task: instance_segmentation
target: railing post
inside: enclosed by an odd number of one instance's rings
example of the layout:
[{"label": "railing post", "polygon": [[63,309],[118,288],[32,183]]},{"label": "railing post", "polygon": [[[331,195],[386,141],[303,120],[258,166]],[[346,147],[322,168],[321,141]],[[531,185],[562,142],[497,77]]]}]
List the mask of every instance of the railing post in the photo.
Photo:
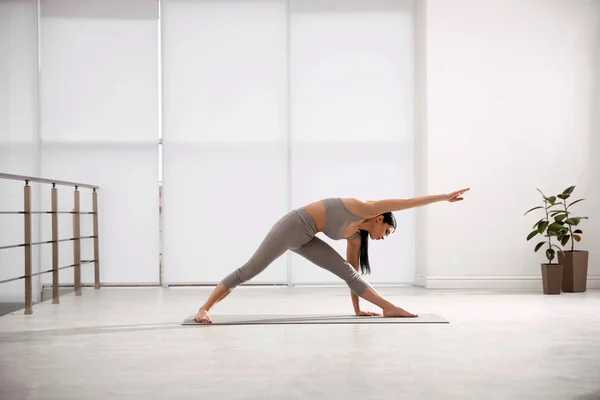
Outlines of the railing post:
[{"label": "railing post", "polygon": [[33,314],[32,305],[32,257],[31,234],[31,188],[27,179],[24,189],[24,224],[25,222],[24,232],[25,244],[24,248],[25,270],[25,314]]},{"label": "railing post", "polygon": [[73,241],[74,263],[74,279],[75,295],[80,297],[81,293],[81,253],[80,230],[80,200],[78,188],[79,187],[75,186],[74,199],[73,229]]},{"label": "railing post", "polygon": [[59,304],[59,265],[58,220],[58,209],[57,190],[54,183],[51,192],[52,220],[52,287],[53,299],[52,304]]},{"label": "railing post", "polygon": [[100,288],[100,280],[99,257],[99,240],[98,217],[98,202],[96,189],[93,189],[93,195],[92,193],[93,201],[93,218],[94,252],[94,272],[95,282],[94,286],[96,290]]}]

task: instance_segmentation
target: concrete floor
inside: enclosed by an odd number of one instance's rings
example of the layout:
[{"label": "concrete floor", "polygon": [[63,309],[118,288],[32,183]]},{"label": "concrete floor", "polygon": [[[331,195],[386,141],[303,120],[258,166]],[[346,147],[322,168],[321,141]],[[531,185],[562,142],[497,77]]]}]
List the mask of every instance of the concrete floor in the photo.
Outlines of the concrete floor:
[{"label": "concrete floor", "polygon": [[24,302],[9,302],[5,303],[0,303],[0,316],[1,316],[12,313],[21,309],[25,306]]},{"label": "concrete floor", "polygon": [[[105,289],[85,289],[81,298],[72,293],[62,296],[60,305],[44,303],[35,306],[33,315],[26,316],[19,312],[0,318],[0,399],[294,399],[600,399],[600,291],[547,297],[539,292],[431,291],[415,288],[377,288],[384,296],[411,311],[438,314],[448,319],[451,324],[290,325],[182,327],[179,322],[195,311],[211,289],[201,288],[174,288]],[[351,301],[346,288],[269,288],[241,287],[215,308],[212,314],[327,314],[352,312]],[[377,310],[365,304],[364,309]]]}]

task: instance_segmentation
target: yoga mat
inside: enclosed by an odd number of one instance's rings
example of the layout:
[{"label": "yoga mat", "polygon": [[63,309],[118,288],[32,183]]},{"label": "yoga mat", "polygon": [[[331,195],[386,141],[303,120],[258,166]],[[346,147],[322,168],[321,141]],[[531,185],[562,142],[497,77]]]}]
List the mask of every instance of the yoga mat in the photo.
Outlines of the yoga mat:
[{"label": "yoga mat", "polygon": [[194,315],[188,317],[183,321],[182,325],[197,326],[224,325],[254,325],[277,324],[404,324],[427,323],[450,323],[447,320],[435,314],[428,314],[426,313],[414,318],[398,318],[394,317],[387,318],[375,316],[331,315],[300,315],[296,316],[284,315],[218,315],[220,314],[211,315],[212,324],[203,324],[197,323],[194,319]]}]

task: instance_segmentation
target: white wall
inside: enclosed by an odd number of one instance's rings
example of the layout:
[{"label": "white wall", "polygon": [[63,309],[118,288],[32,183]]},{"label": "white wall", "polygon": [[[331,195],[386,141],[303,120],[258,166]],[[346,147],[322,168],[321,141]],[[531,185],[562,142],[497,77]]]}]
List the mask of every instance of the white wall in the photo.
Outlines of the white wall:
[{"label": "white wall", "polygon": [[600,246],[600,187],[599,143],[600,77],[600,3],[596,1],[529,0],[525,1],[428,0],[425,6],[426,78],[426,172],[428,193],[439,193],[468,186],[474,188],[464,203],[430,205],[423,223],[426,231],[426,267],[421,269],[428,287],[480,287],[484,286],[539,287],[540,265],[544,260],[525,239],[536,219],[534,215],[522,216],[526,210],[540,203],[536,187],[553,194],[571,185],[577,185],[575,196],[589,198],[576,209],[592,219],[582,223],[584,241],[577,247],[590,250],[590,276],[600,278],[600,259],[594,251]]},{"label": "white wall", "polygon": [[[44,176],[99,185],[101,276],[102,283],[159,283],[158,175],[158,6],[155,0],[117,1],[94,1],[54,0],[41,2],[41,76],[40,80],[42,153],[41,168]],[[69,211],[73,205],[73,190],[60,188],[59,209]],[[60,216],[60,238],[72,235],[71,217]],[[61,265],[72,263],[73,255],[68,243],[60,246]],[[90,191],[82,190],[81,211],[92,211]],[[92,235],[91,216],[82,216],[82,235]],[[82,280],[87,283],[93,282],[93,264],[84,266]],[[82,259],[93,259],[91,241],[84,242]],[[72,282],[73,270],[65,270],[60,273],[61,284]],[[42,222],[42,235],[51,235],[51,222],[49,218]],[[42,202],[50,205],[50,194],[48,190],[42,193]],[[48,246],[43,253],[43,258],[51,260],[51,250]],[[51,276],[44,276],[45,282],[51,282]]]},{"label": "white wall", "polygon": [[[36,2],[32,0],[12,0],[0,2],[0,172],[32,176],[39,175],[37,109],[38,95],[37,68],[37,17]],[[0,215],[0,246],[5,246],[24,243],[23,215]],[[0,211],[23,211],[23,182],[0,180]],[[24,250],[20,248],[0,251],[0,281],[24,275]],[[24,280],[0,284],[0,302],[24,302]],[[39,237],[39,216],[33,216],[33,241]],[[33,272],[39,271],[38,248],[33,248]],[[37,195],[38,186],[32,183],[32,207],[38,207]],[[38,283],[39,279],[34,278],[34,302],[39,298]]]}]

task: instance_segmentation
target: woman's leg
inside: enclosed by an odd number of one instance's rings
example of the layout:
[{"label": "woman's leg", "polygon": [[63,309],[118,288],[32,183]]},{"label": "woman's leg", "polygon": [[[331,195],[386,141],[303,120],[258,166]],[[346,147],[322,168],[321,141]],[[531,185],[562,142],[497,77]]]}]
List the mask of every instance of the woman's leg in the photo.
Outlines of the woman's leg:
[{"label": "woman's leg", "polygon": [[226,289],[222,282],[220,282],[215,289],[214,289],[209,297],[199,310],[195,318],[196,322],[203,323],[211,323],[212,321],[209,314],[210,309],[230,294],[230,290]]},{"label": "woman's leg", "polygon": [[321,239],[315,237],[312,241],[301,247],[292,250],[318,266],[327,270],[344,280],[352,291],[364,299],[382,308],[384,317],[416,317],[417,315],[408,312],[390,302],[384,298],[372,288],[364,278],[334,249]]},{"label": "woman's leg", "polygon": [[307,242],[310,238],[304,230],[299,226],[300,220],[298,215],[294,213],[288,213],[275,224],[250,259],[242,266],[231,273],[222,280],[213,291],[198,312],[195,318],[197,322],[204,323],[211,323],[209,312],[212,307],[226,297],[239,285],[250,280],[262,272],[274,261],[282,255],[289,249]]}]

